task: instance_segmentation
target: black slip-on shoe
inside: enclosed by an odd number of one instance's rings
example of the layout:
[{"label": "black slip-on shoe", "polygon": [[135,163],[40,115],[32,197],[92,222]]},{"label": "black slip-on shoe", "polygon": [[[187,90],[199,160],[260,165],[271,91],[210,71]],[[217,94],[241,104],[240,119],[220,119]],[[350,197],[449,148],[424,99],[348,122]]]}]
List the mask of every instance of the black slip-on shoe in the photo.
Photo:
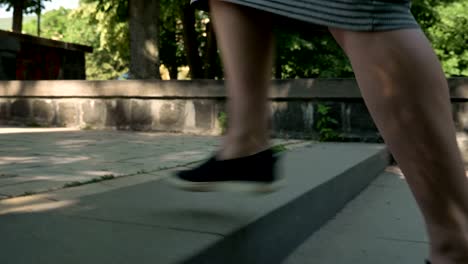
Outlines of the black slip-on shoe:
[{"label": "black slip-on shoe", "polygon": [[226,160],[219,160],[214,156],[209,159],[194,169],[188,170],[180,171],[168,178],[169,182],[174,186],[185,190],[202,192],[215,191],[240,191],[249,192],[268,193],[277,190],[282,185],[277,175],[276,163],[278,159],[270,148],[256,154],[244,157]]}]

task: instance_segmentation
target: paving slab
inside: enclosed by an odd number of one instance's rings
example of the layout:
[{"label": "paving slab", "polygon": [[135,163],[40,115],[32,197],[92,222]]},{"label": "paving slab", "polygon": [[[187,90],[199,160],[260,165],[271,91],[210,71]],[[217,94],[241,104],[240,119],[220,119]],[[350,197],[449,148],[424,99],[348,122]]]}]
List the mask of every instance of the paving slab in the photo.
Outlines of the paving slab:
[{"label": "paving slab", "polygon": [[136,223],[128,223],[116,221],[107,221],[59,215],[51,213],[37,213],[33,214],[9,215],[0,217],[0,232],[2,236],[0,247],[2,251],[0,255],[0,263],[11,264],[54,264],[65,263],[69,264],[98,263],[126,264],[131,263],[151,264],[158,263],[177,263],[190,256],[186,255],[191,252],[201,250],[206,244],[213,243],[219,236],[211,234],[172,229],[155,225],[147,225]]},{"label": "paving slab", "polygon": [[339,213],[291,254],[283,264],[302,264],[306,263],[339,264],[359,263],[364,264],[390,264],[397,263],[406,264],[423,263],[428,254],[429,245],[421,215],[407,185],[402,175],[387,172],[379,176],[364,192],[351,202]]},{"label": "paving slab", "polygon": [[50,181],[46,180],[34,180],[32,181],[25,181],[20,183],[8,185],[1,186],[0,189],[0,194],[10,197],[14,196],[30,194],[34,192],[31,191],[23,191],[26,190],[51,190],[55,188],[62,187],[63,185],[64,184],[59,185],[55,182]]}]

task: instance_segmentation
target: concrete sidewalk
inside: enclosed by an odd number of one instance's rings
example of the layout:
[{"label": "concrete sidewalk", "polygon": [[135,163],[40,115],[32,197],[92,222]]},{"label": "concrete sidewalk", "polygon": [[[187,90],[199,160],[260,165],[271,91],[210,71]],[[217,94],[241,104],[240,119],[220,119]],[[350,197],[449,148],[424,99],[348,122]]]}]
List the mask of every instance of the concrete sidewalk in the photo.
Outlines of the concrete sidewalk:
[{"label": "concrete sidewalk", "polygon": [[404,178],[398,168],[389,167],[386,173],[382,173],[368,188],[352,201],[337,215],[291,254],[284,264],[303,264],[307,263],[328,264],[411,264],[424,264],[424,260],[429,256],[429,245],[421,215]]},{"label": "concrete sidewalk", "polygon": [[[220,137],[159,133],[146,133],[115,131],[83,131],[71,129],[29,128],[0,128],[0,199],[19,195],[30,194],[59,189],[65,186],[72,186],[87,182],[96,182],[105,179],[142,174],[149,176],[159,171],[188,165],[204,159],[214,151],[219,143]],[[291,146],[302,142],[297,140],[274,140],[275,144],[291,144]]]},{"label": "concrete sidewalk", "polygon": [[[282,173],[288,177],[288,185],[278,192],[263,196],[253,196],[225,193],[189,193],[175,190],[160,181],[177,167],[193,166],[193,162],[204,158],[217,147],[218,138],[168,134],[101,131],[49,131],[32,133],[29,129],[26,134],[17,131],[0,134],[2,149],[0,167],[9,171],[0,178],[4,185],[0,189],[22,186],[38,181],[58,190],[28,196],[0,200],[0,250],[0,263],[12,264],[35,263],[53,264],[64,263],[151,263],[166,264],[185,263],[277,263],[296,264],[317,263],[322,264],[373,263],[385,264],[402,263],[422,263],[427,245],[419,215],[402,177],[394,172],[383,173],[366,191],[348,206],[333,220],[294,251],[292,239],[309,236],[314,225],[318,228],[341,208],[341,202],[349,201],[361,187],[368,183],[374,173],[385,167],[387,156],[385,146],[370,144],[314,144],[298,141],[283,141],[291,146],[282,163]],[[115,179],[69,188],[60,189],[64,182],[93,179],[100,172],[122,176]],[[268,262],[258,262],[257,259],[268,259]]]}]

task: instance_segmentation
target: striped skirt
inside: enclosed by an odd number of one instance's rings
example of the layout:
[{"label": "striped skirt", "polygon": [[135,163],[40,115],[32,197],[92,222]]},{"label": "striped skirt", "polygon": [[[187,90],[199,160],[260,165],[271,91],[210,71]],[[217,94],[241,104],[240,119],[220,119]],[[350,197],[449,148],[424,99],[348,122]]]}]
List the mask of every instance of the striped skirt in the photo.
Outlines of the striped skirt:
[{"label": "striped skirt", "polygon": [[[419,27],[410,10],[411,0],[223,0],[225,1],[265,11],[279,16],[317,25],[344,29],[356,31],[384,31],[408,28],[415,28]],[[199,7],[207,7],[207,0],[191,0],[192,4]]]}]

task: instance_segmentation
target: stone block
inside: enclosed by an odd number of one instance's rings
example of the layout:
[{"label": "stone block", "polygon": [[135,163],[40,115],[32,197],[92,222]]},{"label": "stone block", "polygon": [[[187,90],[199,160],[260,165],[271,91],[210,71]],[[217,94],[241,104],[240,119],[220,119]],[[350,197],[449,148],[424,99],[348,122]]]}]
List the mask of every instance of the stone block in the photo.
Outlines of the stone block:
[{"label": "stone block", "polygon": [[33,117],[35,121],[44,124],[48,125],[52,124],[55,117],[54,104],[51,100],[35,100],[33,103],[33,108],[32,106],[33,112]]},{"label": "stone block", "polygon": [[468,131],[468,103],[462,102],[454,102],[453,104],[452,102],[453,116],[456,127],[458,131]]},{"label": "stone block", "polygon": [[288,101],[290,102],[272,102],[271,106],[272,110],[272,120],[271,126],[274,133],[279,136],[306,137],[313,133],[313,123],[314,117],[313,112],[313,108],[310,102]]},{"label": "stone block", "polygon": [[286,102],[273,102],[272,105],[272,122],[273,130],[278,131],[282,131],[284,130],[289,131],[294,130],[296,131],[303,128],[302,115],[303,117],[302,109],[298,103]]},{"label": "stone block", "polygon": [[377,129],[364,103],[350,103],[346,105],[346,117],[349,122],[349,132],[355,133],[368,132],[377,132]]},{"label": "stone block", "polygon": [[105,103],[101,100],[87,100],[82,103],[81,108],[82,113],[83,121],[86,125],[101,127],[105,126],[105,124],[107,113],[107,108]]},{"label": "stone block", "polygon": [[77,126],[79,122],[79,111],[77,106],[77,102],[76,102],[72,100],[70,101],[60,102],[58,103],[57,124],[60,126],[70,127],[71,126]]},{"label": "stone block", "polygon": [[31,117],[31,108],[30,101],[26,99],[18,99],[13,102],[11,106],[11,115],[14,119],[18,118],[19,119],[27,119]]},{"label": "stone block", "polygon": [[132,115],[131,114],[131,104],[130,100],[126,99],[116,99],[118,100],[107,101],[107,111],[106,126],[115,126],[119,129],[129,129],[131,122]]},{"label": "stone block", "polygon": [[147,100],[132,100],[130,105],[131,109],[131,120],[130,125],[132,129],[139,130],[150,130],[153,122],[153,117],[151,109],[151,102]]},{"label": "stone block", "polygon": [[457,132],[456,137],[458,145],[460,151],[465,164],[466,167],[468,164],[468,134],[465,132]]},{"label": "stone block", "polygon": [[158,129],[162,129],[166,131],[182,131],[184,127],[186,102],[182,100],[175,100],[171,101],[158,102],[156,105],[155,103],[158,119]]},{"label": "stone block", "polygon": [[214,113],[214,103],[213,101],[203,100],[204,101],[198,100],[200,101],[195,101],[193,102],[195,111],[195,124],[196,128],[207,130],[212,128],[214,123],[213,121]]},{"label": "stone block", "polygon": [[10,102],[7,100],[0,100],[0,120],[6,120],[10,118]]}]

